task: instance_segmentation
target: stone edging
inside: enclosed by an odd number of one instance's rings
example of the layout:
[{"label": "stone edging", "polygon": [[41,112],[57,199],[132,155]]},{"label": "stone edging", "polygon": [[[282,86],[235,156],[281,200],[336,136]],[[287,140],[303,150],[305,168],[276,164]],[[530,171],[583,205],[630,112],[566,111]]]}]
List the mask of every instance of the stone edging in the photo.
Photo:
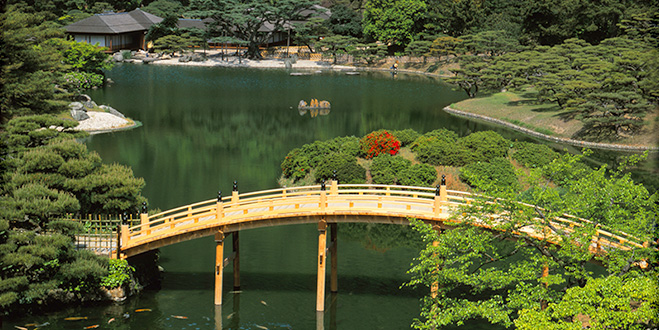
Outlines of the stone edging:
[{"label": "stone edging", "polygon": [[554,142],[568,144],[575,146],[589,148],[623,151],[648,151],[655,152],[659,151],[659,147],[633,146],[616,144],[589,142],[551,136],[534,131],[502,120],[493,118],[486,116],[457,110],[448,106],[442,109],[450,114],[462,117],[480,119],[485,121],[502,125],[531,136]]}]

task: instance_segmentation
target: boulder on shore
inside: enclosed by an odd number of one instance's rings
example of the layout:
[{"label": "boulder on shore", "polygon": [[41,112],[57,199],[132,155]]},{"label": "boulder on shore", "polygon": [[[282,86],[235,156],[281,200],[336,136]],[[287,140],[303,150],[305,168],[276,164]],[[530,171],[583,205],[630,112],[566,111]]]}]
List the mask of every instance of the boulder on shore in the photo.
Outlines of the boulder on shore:
[{"label": "boulder on shore", "polygon": [[89,117],[86,110],[84,105],[80,102],[73,102],[69,104],[69,106],[71,115],[75,120],[80,121],[84,120],[89,119]]},{"label": "boulder on shore", "polygon": [[124,61],[124,58],[122,54],[118,52],[113,54],[113,60],[116,62],[120,62]]},{"label": "boulder on shore", "polygon": [[125,117],[122,113],[111,107],[106,105],[102,105],[98,107],[109,113],[118,117],[126,119],[125,118]]}]

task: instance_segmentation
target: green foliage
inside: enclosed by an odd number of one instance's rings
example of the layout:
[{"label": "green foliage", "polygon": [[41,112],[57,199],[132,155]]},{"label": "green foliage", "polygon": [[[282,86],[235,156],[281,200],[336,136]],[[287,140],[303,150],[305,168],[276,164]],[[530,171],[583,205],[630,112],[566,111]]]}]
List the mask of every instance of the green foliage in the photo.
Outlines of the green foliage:
[{"label": "green foliage", "polygon": [[579,287],[573,287],[568,289],[560,301],[548,304],[547,308],[543,310],[533,309],[525,309],[520,311],[520,316],[514,322],[517,329],[526,330],[537,329],[541,327],[545,329],[582,329],[585,325],[577,316],[588,316],[589,328],[598,329],[646,329],[651,324],[659,324],[659,319],[656,312],[659,302],[656,294],[659,290],[656,281],[646,277],[627,279],[615,276],[608,277],[590,279],[583,288]]},{"label": "green foliage", "polygon": [[401,147],[400,141],[394,136],[386,130],[380,130],[369,133],[360,140],[360,147],[362,155],[367,159],[370,159],[381,154],[386,153],[392,155],[396,155]]},{"label": "green foliage", "polygon": [[167,14],[161,22],[152,25],[147,32],[145,36],[145,40],[154,41],[166,36],[173,35],[178,35],[178,31],[177,27],[178,19],[175,15]]},{"label": "green foliage", "polygon": [[395,184],[399,183],[403,171],[409,169],[411,165],[411,161],[399,156],[393,156],[387,153],[383,153],[375,157],[374,156],[370,168],[370,172],[373,182],[377,184]]},{"label": "green foliage", "polygon": [[78,42],[73,40],[55,39],[49,41],[58,47],[64,59],[64,63],[70,66],[75,72],[83,72],[99,74],[103,75],[103,70],[108,70],[112,68],[113,62],[109,61],[109,55],[103,51],[107,49],[105,48],[96,46],[86,42]]},{"label": "green foliage", "polygon": [[65,80],[62,85],[68,90],[80,92],[87,89],[102,87],[104,83],[104,75],[95,73],[83,72],[69,72],[64,75],[63,79]]},{"label": "green foliage", "polygon": [[520,187],[516,173],[514,168],[508,159],[500,157],[491,159],[489,162],[482,162],[472,163],[465,166],[460,170],[460,179],[471,186],[480,190],[492,190],[496,191],[498,186],[507,189],[512,189],[516,190]]},{"label": "green foliage", "polygon": [[361,38],[362,36],[361,15],[349,7],[341,4],[338,4],[331,7],[331,15],[329,19],[324,22],[327,27],[333,34],[338,35],[349,36],[357,38]]},{"label": "green foliage", "polygon": [[127,260],[117,259],[109,259],[109,265],[108,274],[101,279],[101,285],[107,288],[114,288],[121,287],[129,282],[132,274],[136,270],[129,265]]},{"label": "green foliage", "polygon": [[[292,178],[295,182],[306,176],[314,168],[324,161],[328,156],[336,154],[344,154],[352,157],[356,157],[359,151],[359,139],[353,136],[349,137],[339,137],[325,141],[316,141],[310,144],[306,144],[302,147],[291,150],[284,160],[281,165],[282,173],[285,178]],[[335,170],[339,169],[330,169],[330,171]]]},{"label": "green foliage", "polygon": [[173,16],[177,17],[181,17],[185,9],[181,2],[172,0],[157,0],[150,3],[141,10],[145,10],[144,11],[160,17]]},{"label": "green foliage", "polygon": [[546,165],[558,157],[559,154],[548,146],[544,144],[525,142],[514,142],[514,151],[510,157],[526,167],[541,167]]},{"label": "green foliage", "polygon": [[[657,261],[656,251],[646,247],[635,247],[630,250],[609,249],[607,253],[593,254],[588,250],[599,226],[606,224],[609,231],[622,230],[645,242],[653,236],[652,224],[657,214],[656,196],[650,196],[642,186],[632,182],[622,169],[608,171],[603,167],[581,176],[579,180],[571,180],[561,187],[553,188],[542,175],[542,169],[532,169],[525,180],[532,188],[522,192],[496,185],[481,185],[485,197],[475,199],[452,216],[462,225],[441,233],[419,221],[412,222],[427,244],[410,270],[413,279],[407,285],[429,287],[436,284],[438,288],[437,297],[424,297],[420,319],[412,325],[419,329],[432,329],[451,324],[459,325],[472,318],[479,318],[508,327],[513,325],[522,329],[581,329],[577,316],[588,317],[595,328],[642,328],[655,326],[658,318],[650,311],[657,307],[656,269],[650,267],[644,270],[634,265],[645,262],[654,265]],[[584,157],[566,155],[556,159],[547,166],[547,172],[575,172],[572,168]],[[569,214],[589,219],[568,231],[555,227],[554,218]],[[551,244],[521,228],[544,228],[553,239]],[[601,276],[594,275],[588,265],[593,259],[606,267],[607,273]],[[473,173],[475,182],[487,182],[489,174]],[[623,167],[634,164],[638,159],[623,160]],[[521,202],[539,206],[530,208]],[[543,267],[547,268],[547,276],[543,276]]]},{"label": "green foliage", "polygon": [[352,50],[364,48],[364,47],[357,48],[353,48],[353,46],[357,41],[357,39],[353,37],[337,35],[325,37],[316,44],[325,53],[331,54],[333,58],[333,63],[336,64],[337,62],[337,55],[341,54],[345,54]]},{"label": "green foliage", "polygon": [[497,157],[502,157],[506,155],[508,150],[511,146],[511,142],[493,131],[481,131],[470,134],[467,136],[459,139],[458,144],[469,150],[468,159],[465,160],[465,163],[479,162],[484,162]]},{"label": "green foliage", "polygon": [[2,35],[3,45],[0,49],[0,55],[2,59],[2,74],[0,80],[0,123],[4,123],[15,116],[20,115],[55,113],[62,111],[68,103],[60,101],[66,94],[55,94],[55,85],[59,75],[64,69],[61,56],[54,46],[46,42],[50,38],[62,36],[62,32],[51,23],[47,22],[44,15],[25,12],[25,8],[17,5],[9,5],[0,17],[0,28]]},{"label": "green foliage", "polygon": [[412,129],[405,129],[403,130],[397,130],[391,131],[391,134],[398,139],[401,143],[401,147],[407,146],[414,142],[415,140],[421,136],[422,135]]},{"label": "green foliage", "polygon": [[415,164],[401,171],[399,175],[399,184],[409,186],[430,186],[437,178],[437,172],[434,167],[427,164]]},{"label": "green foliage", "polygon": [[418,160],[422,162],[437,165],[461,166],[477,162],[485,162],[492,158],[505,156],[510,146],[510,142],[496,133],[491,131],[485,131],[473,133],[465,137],[458,139],[454,132],[442,129],[427,133],[416,140],[412,145],[412,149],[415,153]]},{"label": "green foliage", "polygon": [[353,57],[353,61],[357,62],[357,61],[361,60],[365,61],[368,65],[372,65],[378,61],[386,57],[387,53],[387,47],[384,45],[375,43],[363,44],[357,43],[359,44],[350,45],[346,48]]},{"label": "green foliage", "polygon": [[325,158],[316,165],[315,178],[316,182],[320,182],[334,178],[333,177],[334,171],[336,171],[337,179],[342,183],[364,183],[366,171],[361,165],[357,164],[356,157],[353,155],[338,152],[338,153],[329,154],[324,157]]},{"label": "green foliage", "polygon": [[182,52],[186,50],[189,46],[193,46],[195,44],[191,40],[177,35],[166,35],[155,40],[154,45],[154,49],[158,52],[170,54],[174,54],[176,52]]},{"label": "green foliage", "polygon": [[432,45],[432,41],[422,40],[416,40],[409,43],[405,49],[405,52],[411,56],[416,57],[422,57],[424,65],[426,63],[426,59],[430,54]]},{"label": "green foliage", "polygon": [[62,282],[61,287],[66,290],[72,292],[84,292],[89,293],[99,290],[101,281],[108,273],[108,261],[107,257],[95,255],[93,252],[86,250],[78,250],[73,253],[75,259],[64,267],[60,267],[58,275]]},{"label": "green foliage", "polygon": [[[209,1],[201,0],[191,0],[187,16],[198,18],[212,18],[209,27],[212,32],[209,37],[229,36],[247,45],[246,57],[259,59],[262,57],[258,47],[265,44],[275,31],[285,31],[287,22],[298,21],[312,17],[302,17],[301,12],[312,7],[317,2],[312,0],[282,0],[274,2],[255,0],[234,1],[230,0]],[[263,32],[266,24],[272,26],[274,32]]]},{"label": "green foliage", "polygon": [[395,45],[403,48],[410,42],[414,40],[416,36],[422,29],[422,25],[421,21],[426,11],[427,7],[425,2],[418,0],[404,0],[400,1],[382,0],[367,0],[365,6],[364,17],[362,22],[364,34],[384,43],[388,45]]},{"label": "green foliage", "polygon": [[455,84],[461,88],[470,98],[474,98],[479,90],[483,83],[483,78],[484,70],[487,66],[487,59],[476,55],[466,55],[458,58],[459,68],[451,70],[455,75],[447,79],[447,82]]}]

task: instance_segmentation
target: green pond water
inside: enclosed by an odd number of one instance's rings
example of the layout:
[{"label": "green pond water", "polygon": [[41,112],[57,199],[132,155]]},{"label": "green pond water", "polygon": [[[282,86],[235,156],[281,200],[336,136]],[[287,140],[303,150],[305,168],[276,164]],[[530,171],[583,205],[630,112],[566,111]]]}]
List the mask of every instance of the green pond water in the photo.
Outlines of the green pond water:
[{"label": "green pond water", "polygon": [[[116,83],[89,93],[98,104],[106,104],[143,123],[142,128],[93,136],[84,142],[108,163],[116,162],[130,166],[146,183],[143,193],[149,200],[150,208],[167,209],[216,197],[218,189],[229,195],[235,179],[241,192],[276,188],[282,159],[292,149],[313,141],[351,135],[360,136],[377,129],[414,129],[420,133],[444,127],[463,136],[475,131],[492,129],[510,139],[531,140],[510,130],[449,116],[440,109],[463,99],[464,95],[432,77],[374,72],[353,76],[331,71],[302,76],[290,76],[288,71],[214,68],[168,67],[152,65],[118,65],[107,75]],[[422,289],[399,288],[409,277],[406,272],[418,251],[413,242],[393,243],[385,238],[405,234],[405,228],[392,226],[340,226],[338,245],[339,293],[327,296],[327,310],[320,314],[315,311],[316,287],[317,229],[315,225],[292,225],[243,231],[241,235],[241,293],[232,293],[232,266],[225,268],[223,306],[217,309],[213,303],[214,240],[210,236],[160,249],[160,263],[165,270],[161,290],[149,290],[120,304],[84,307],[4,321],[2,329],[14,329],[14,325],[49,322],[46,329],[78,329],[97,324],[103,329],[258,329],[407,329],[419,312],[419,298],[426,292]],[[331,112],[324,114],[300,113],[297,108],[298,101],[312,98],[331,101]],[[483,322],[476,321],[460,328],[467,329],[500,329]],[[593,161],[614,161],[619,154],[604,153],[594,155]],[[85,321],[64,321],[67,316],[87,316]],[[139,308],[149,308],[150,312],[134,313]],[[171,315],[187,316],[180,320]]]}]

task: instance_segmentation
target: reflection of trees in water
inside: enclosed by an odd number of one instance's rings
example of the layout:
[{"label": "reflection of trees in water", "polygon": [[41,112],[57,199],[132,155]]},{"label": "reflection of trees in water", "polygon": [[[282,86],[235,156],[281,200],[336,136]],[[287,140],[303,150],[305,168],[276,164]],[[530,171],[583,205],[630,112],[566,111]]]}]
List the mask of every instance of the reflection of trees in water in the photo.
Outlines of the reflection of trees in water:
[{"label": "reflection of trees in water", "polygon": [[368,249],[384,252],[387,250],[400,247],[412,247],[418,249],[423,248],[423,242],[418,233],[409,226],[390,224],[366,223],[343,223],[338,226],[339,230],[339,237],[342,239],[359,242]]}]

